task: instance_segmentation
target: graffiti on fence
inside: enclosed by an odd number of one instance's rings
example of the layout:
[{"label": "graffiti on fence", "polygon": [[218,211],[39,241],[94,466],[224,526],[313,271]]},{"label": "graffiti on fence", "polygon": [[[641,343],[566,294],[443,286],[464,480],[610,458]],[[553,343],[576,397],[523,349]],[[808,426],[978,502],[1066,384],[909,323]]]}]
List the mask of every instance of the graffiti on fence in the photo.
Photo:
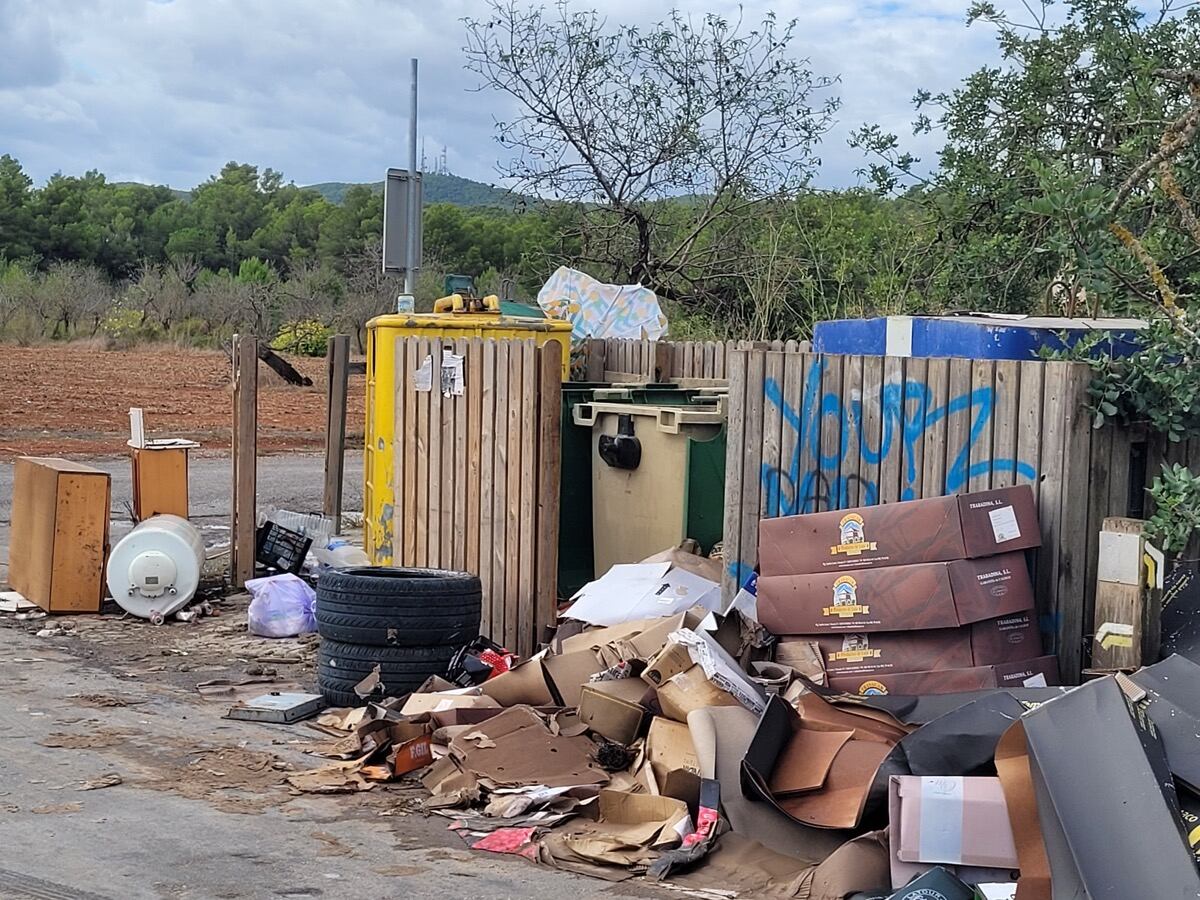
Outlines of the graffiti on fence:
[{"label": "graffiti on fence", "polygon": [[[1033,466],[1019,459],[972,457],[972,449],[991,421],[996,405],[996,393],[993,387],[980,387],[951,398],[943,405],[937,405],[928,384],[918,381],[884,383],[880,397],[881,434],[868,436],[863,429],[863,403],[861,398],[844,398],[837,393],[819,393],[824,360],[816,360],[809,369],[798,410],[788,402],[777,379],[767,379],[764,386],[765,401],[778,407],[784,424],[795,432],[797,439],[791,459],[777,467],[764,463],[761,476],[766,495],[765,514],[789,515],[850,506],[851,487],[855,487],[862,506],[879,502],[879,484],[861,477],[857,471],[842,473],[847,466],[857,469],[860,462],[874,466],[899,453],[903,464],[900,500],[915,499],[916,447],[931,426],[960,414],[969,418],[969,432],[961,447],[947,447],[947,462],[943,494],[963,491],[971,479],[999,469],[1033,481],[1037,474]],[[829,418],[835,420],[840,439],[837,447],[821,447],[821,425]],[[813,463],[801,471],[806,453]]]}]

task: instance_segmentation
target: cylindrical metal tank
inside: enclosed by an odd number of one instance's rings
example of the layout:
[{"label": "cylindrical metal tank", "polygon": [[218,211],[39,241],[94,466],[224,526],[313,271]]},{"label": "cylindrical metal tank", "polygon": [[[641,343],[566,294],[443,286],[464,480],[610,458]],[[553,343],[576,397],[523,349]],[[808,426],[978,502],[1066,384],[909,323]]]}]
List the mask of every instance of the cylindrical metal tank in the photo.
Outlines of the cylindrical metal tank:
[{"label": "cylindrical metal tank", "polygon": [[145,520],[137,526],[112,549],[107,566],[107,585],[112,596],[121,607],[133,615],[157,621],[183,608],[196,593],[205,556],[204,544],[199,531],[185,519],[172,515],[158,515]]}]

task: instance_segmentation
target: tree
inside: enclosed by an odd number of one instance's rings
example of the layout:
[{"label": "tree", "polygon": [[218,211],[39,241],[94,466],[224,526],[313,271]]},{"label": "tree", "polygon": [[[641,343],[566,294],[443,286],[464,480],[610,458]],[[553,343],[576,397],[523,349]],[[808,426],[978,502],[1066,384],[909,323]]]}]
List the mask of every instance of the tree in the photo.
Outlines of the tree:
[{"label": "tree", "polygon": [[32,223],[32,213],[30,207],[32,181],[15,158],[5,153],[0,158],[0,261],[25,259],[33,254],[33,245],[31,241]]},{"label": "tree", "polygon": [[[857,132],[854,143],[875,156],[869,172],[883,192],[912,188],[905,196],[924,210],[929,224],[919,264],[930,293],[978,308],[1031,312],[1053,304],[1055,311],[1120,313],[1156,296],[1154,281],[1111,230],[1115,212],[1177,283],[1192,287],[1200,275],[1200,251],[1180,232],[1175,201],[1154,183],[1156,153],[1165,129],[1196,105],[1184,74],[1200,57],[1200,12],[1190,3],[1167,0],[1151,15],[1129,0],[1050,0],[1029,5],[1030,16],[1012,20],[986,1],[973,5],[967,21],[995,27],[1003,63],[979,69],[952,92],[918,94],[915,132],[946,131],[938,169],[929,175],[919,159],[904,151],[897,136],[870,125]],[[1200,186],[1197,152],[1192,145],[1179,147],[1176,169],[1181,194],[1192,197]]]},{"label": "tree", "polygon": [[770,14],[755,28],[711,14],[696,22],[677,13],[649,29],[607,23],[598,13],[518,6],[516,0],[496,1],[487,19],[467,19],[466,66],[481,78],[481,87],[510,96],[517,112],[497,125],[497,136],[507,155],[500,172],[519,188],[576,207],[581,259],[615,280],[642,283],[669,297],[693,303],[737,302],[727,275],[744,251],[737,231],[761,205],[801,190],[819,163],[814,149],[831,122],[838,100],[826,94],[834,79],[816,75],[791,52],[796,23],[779,24]]}]

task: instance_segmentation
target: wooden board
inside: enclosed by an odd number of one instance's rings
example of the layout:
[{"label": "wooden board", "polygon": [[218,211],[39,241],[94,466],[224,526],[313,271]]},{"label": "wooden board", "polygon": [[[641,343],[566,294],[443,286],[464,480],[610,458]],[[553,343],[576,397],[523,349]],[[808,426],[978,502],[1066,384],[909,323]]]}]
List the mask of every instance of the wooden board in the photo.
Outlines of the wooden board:
[{"label": "wooden board", "polygon": [[[344,469],[349,352],[349,335],[332,335],[327,341],[326,391],[327,411],[324,476],[323,513],[334,520],[334,533],[341,533],[342,492]],[[397,434],[404,433],[398,429]]]},{"label": "wooden board", "polygon": [[946,439],[946,482],[945,493],[958,493],[968,490],[967,474],[970,462],[970,448],[971,412],[970,401],[972,365],[970,360],[953,358],[950,360]]},{"label": "wooden board", "polygon": [[233,482],[231,528],[231,581],[235,587],[240,587],[253,576],[255,562],[257,463],[257,416],[258,364],[257,339],[252,336],[242,336],[235,342],[234,357],[234,383],[232,440]]},{"label": "wooden board", "polygon": [[188,518],[188,449],[180,447],[159,449],[147,449],[133,448],[131,457],[133,504],[135,517],[141,521],[160,514],[168,514]]},{"label": "wooden board", "polygon": [[54,525],[50,612],[98,613],[106,591],[104,569],[108,539],[110,500],[110,480],[108,474],[63,472],[59,475]]},{"label": "wooden board", "polygon": [[1014,360],[1003,360],[995,362],[994,373],[994,425],[991,450],[991,486],[995,488],[1007,487],[1016,483],[1017,442],[1019,427],[1019,412],[1021,363]]},{"label": "wooden board", "polygon": [[995,360],[973,360],[971,368],[971,407],[968,421],[970,446],[967,491],[988,490],[991,484],[991,468],[995,414],[995,395],[994,378]]},{"label": "wooden board", "polygon": [[[542,626],[556,620],[558,599],[557,584],[560,505],[561,460],[562,387],[560,366],[561,348],[557,342],[550,342],[540,351],[537,423],[537,493],[536,526],[535,622]],[[541,642],[539,633],[534,640]],[[522,650],[527,656],[530,650]]]},{"label": "wooden board", "polygon": [[[726,498],[723,531],[723,596],[730,600],[739,587],[737,576],[737,565],[747,564],[742,548],[742,528],[745,518],[742,508],[745,436],[744,428],[749,416],[730,414],[726,437]],[[745,409],[748,355],[732,350],[729,359],[729,402],[731,411]]]},{"label": "wooden board", "polygon": [[1042,548],[1037,555],[1034,585],[1045,652],[1059,653],[1058,639],[1061,611],[1056,592],[1058,583],[1059,561],[1058,543],[1061,538],[1062,497],[1065,487],[1063,462],[1067,428],[1069,421],[1064,409],[1068,391],[1069,362],[1045,362],[1045,372],[1041,431],[1041,460],[1037,490],[1039,520],[1042,532]]},{"label": "wooden board", "polygon": [[902,416],[905,385],[905,360],[898,357],[884,357],[883,382],[884,386],[883,405],[885,444],[886,452],[880,462],[878,495],[880,502],[887,503],[899,501],[904,447],[904,436]]},{"label": "wooden board", "polygon": [[861,357],[847,356],[843,364],[842,406],[843,412],[843,451],[840,469],[841,491],[846,507],[856,507],[862,504],[862,485],[860,470],[862,454],[861,436],[862,430],[864,361]]},{"label": "wooden board", "polygon": [[479,567],[478,572],[482,584],[483,604],[481,630],[484,635],[498,634],[502,632],[502,613],[498,607],[503,598],[497,596],[493,575],[496,534],[493,526],[495,493],[495,462],[494,443],[496,439],[496,341],[488,339],[482,342],[480,441],[475,451],[480,461]]},{"label": "wooden board", "polygon": [[862,359],[861,419],[862,423],[859,437],[860,451],[857,466],[860,505],[869,505],[878,502],[879,492],[881,453],[883,449],[883,408],[884,374],[882,357],[869,356]]},{"label": "wooden board", "polygon": [[946,411],[950,395],[949,375],[950,359],[934,358],[927,360],[926,382],[925,421],[923,436],[923,484],[922,497],[939,496],[946,493],[947,434],[948,426]]},{"label": "wooden board", "polygon": [[492,551],[492,588],[494,599],[492,606],[492,639],[503,644],[505,638],[506,621],[509,611],[506,607],[507,589],[507,562],[509,554],[507,512],[507,491],[509,480],[509,447],[508,438],[510,374],[510,355],[512,341],[498,341],[496,345],[495,374],[495,431],[493,436]]},{"label": "wooden board", "polygon": [[[781,406],[765,400],[764,405],[763,441],[761,463],[762,471],[779,472],[781,464]],[[769,479],[760,477],[760,505],[762,518],[771,518],[780,515],[779,506],[779,492],[774,487]],[[768,383],[781,388],[784,380],[784,354],[780,352],[769,352],[766,356],[764,372],[764,391]]]},{"label": "wooden board", "polygon": [[819,456],[818,511],[841,508],[842,415],[840,402],[836,409],[825,410],[824,398],[829,397],[841,400],[842,394],[843,356],[825,353],[822,357],[821,396],[819,433],[820,451]]},{"label": "wooden board", "polygon": [[1083,363],[1071,363],[1065,377],[1065,396],[1062,403],[1064,448],[1057,545],[1056,626],[1056,645],[1065,682],[1069,684],[1079,681],[1074,674],[1082,669],[1084,656],[1084,635],[1091,626],[1093,609],[1088,601],[1092,595],[1087,588],[1087,561],[1091,545],[1098,542],[1098,534],[1090,534],[1087,527],[1089,506],[1087,495],[1090,467],[1092,424],[1085,408],[1092,376],[1090,368]]}]

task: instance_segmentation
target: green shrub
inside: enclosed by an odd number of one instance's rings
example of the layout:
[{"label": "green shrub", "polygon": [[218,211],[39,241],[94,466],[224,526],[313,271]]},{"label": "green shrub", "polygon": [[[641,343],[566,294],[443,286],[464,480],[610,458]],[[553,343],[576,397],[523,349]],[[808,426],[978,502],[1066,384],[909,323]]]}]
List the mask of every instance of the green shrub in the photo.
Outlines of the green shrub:
[{"label": "green shrub", "polygon": [[306,319],[283,324],[270,345],[271,349],[292,354],[316,357],[325,356],[328,340],[333,331],[321,321],[314,319]]}]

